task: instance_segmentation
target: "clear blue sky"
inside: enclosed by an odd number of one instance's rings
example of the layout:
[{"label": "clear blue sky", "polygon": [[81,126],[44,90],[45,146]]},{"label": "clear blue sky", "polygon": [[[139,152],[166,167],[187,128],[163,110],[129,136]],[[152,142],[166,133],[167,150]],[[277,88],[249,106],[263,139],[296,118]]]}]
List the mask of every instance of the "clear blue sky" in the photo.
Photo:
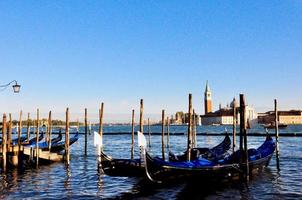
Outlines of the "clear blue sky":
[{"label": "clear blue sky", "polygon": [[302,108],[302,1],[226,1],[138,1],[0,1],[0,54],[1,84],[16,78],[22,86],[20,94],[16,95],[9,90],[0,93],[0,108],[2,112],[16,112],[20,109],[32,112],[38,107],[45,113],[49,110],[62,114],[68,105],[73,113],[81,113],[86,106],[90,112],[97,113],[99,101],[105,101],[106,114],[131,114],[132,107],[138,110],[140,97],[145,99],[145,113],[160,114],[162,107],[170,114],[178,110],[187,110],[187,98],[189,92],[193,93],[194,106],[199,113],[203,113],[203,94],[206,80],[209,80],[213,95],[215,109],[219,103],[225,104],[241,92],[246,94],[248,103],[253,105],[259,111],[264,111],[272,108],[274,98],[278,98],[282,109]]}]

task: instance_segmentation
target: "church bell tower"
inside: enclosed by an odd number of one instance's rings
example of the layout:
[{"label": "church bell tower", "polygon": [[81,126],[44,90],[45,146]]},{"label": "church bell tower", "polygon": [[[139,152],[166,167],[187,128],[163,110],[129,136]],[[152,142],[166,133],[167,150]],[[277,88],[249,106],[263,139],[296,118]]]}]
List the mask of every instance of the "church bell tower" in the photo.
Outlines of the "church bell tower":
[{"label": "church bell tower", "polygon": [[207,114],[211,112],[212,112],[212,94],[209,86],[208,81],[206,83],[206,87],[204,95],[204,102],[205,110],[205,114]]}]

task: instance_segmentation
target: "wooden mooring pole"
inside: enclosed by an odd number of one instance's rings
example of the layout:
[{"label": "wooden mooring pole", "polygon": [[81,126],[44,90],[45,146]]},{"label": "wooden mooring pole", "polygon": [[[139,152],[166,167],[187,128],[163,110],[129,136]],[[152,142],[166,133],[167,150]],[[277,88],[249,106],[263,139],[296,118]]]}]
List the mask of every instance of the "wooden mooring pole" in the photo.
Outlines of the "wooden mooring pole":
[{"label": "wooden mooring pole", "polygon": [[150,151],[151,145],[151,131],[150,124],[150,120],[148,117],[148,137],[149,135],[148,140],[148,145]]},{"label": "wooden mooring pole", "polygon": [[[143,125],[144,127],[143,120],[143,109],[144,111],[143,99],[141,99],[140,102],[140,112],[139,127],[139,131],[143,134],[144,134]],[[142,153],[143,153],[140,148],[140,161],[142,161],[143,156]],[[139,163],[141,164],[141,162]]]},{"label": "wooden mooring pole", "polygon": [[233,139],[232,137],[233,141],[232,148],[233,153],[235,152],[236,146],[236,133],[237,117],[237,112],[236,103],[236,99],[234,99],[233,104]]},{"label": "wooden mooring pole", "polygon": [[134,125],[135,121],[134,122],[135,118],[134,120],[135,116],[135,111],[133,108],[132,113],[132,135],[131,150],[131,159],[134,159],[134,133],[135,123]]},{"label": "wooden mooring pole", "polygon": [[101,106],[101,107],[99,111],[99,121],[100,119],[99,124],[99,133],[102,139],[103,135],[103,118],[104,108],[104,104],[102,101]]},{"label": "wooden mooring pole", "polygon": [[51,151],[51,147],[52,143],[51,145],[52,135],[52,113],[53,112],[49,111],[48,122],[48,132],[49,138],[48,145],[49,153]]},{"label": "wooden mooring pole", "polygon": [[38,169],[39,159],[39,150],[38,146],[39,140],[39,109],[37,109],[37,114],[36,129],[37,129],[36,132],[36,166]]},{"label": "wooden mooring pole", "polygon": [[165,110],[162,110],[162,159],[165,160],[165,147],[164,143],[165,129],[164,131],[165,127]]},{"label": "wooden mooring pole", "polygon": [[69,138],[69,108],[67,108],[66,111],[66,120],[65,135],[65,157],[67,166],[69,166],[70,162],[70,153]]},{"label": "wooden mooring pole", "polygon": [[[99,109],[99,130],[98,134],[100,135],[101,140],[103,140],[103,119],[104,107],[104,103],[102,102]],[[102,156],[102,151],[103,145],[96,146],[98,147],[98,171],[99,173],[103,173],[102,166],[102,159],[100,158],[102,158],[101,154]]]},{"label": "wooden mooring pole", "polygon": [[192,104],[192,94],[189,94],[189,101],[188,122],[188,133],[187,150],[187,161],[190,161],[191,160],[191,156],[192,140],[192,111],[193,113]]},{"label": "wooden mooring pole", "polygon": [[[101,106],[101,108],[99,110],[99,121],[100,119],[99,124],[99,134],[102,139],[103,139],[103,118],[104,108],[104,104],[102,101]],[[100,155],[101,155],[102,150],[102,146],[98,147],[101,149],[98,150]],[[99,164],[101,164],[101,160],[99,160]],[[99,156],[99,159],[101,159],[101,156]]]},{"label": "wooden mooring pole", "polygon": [[19,127],[18,130],[15,131],[18,132],[18,144],[17,146],[18,151],[15,151],[14,150],[15,144],[12,143],[12,129],[13,125],[12,120],[12,116],[13,115],[9,114],[9,124],[7,130],[8,128],[7,145],[7,149],[11,149],[9,148],[12,147],[13,151],[11,155],[11,162],[14,166],[18,166],[18,160],[20,159],[19,156],[20,147],[19,142]]},{"label": "wooden mooring pole", "polygon": [[[45,126],[45,141],[48,145],[49,143],[49,138],[50,140],[49,135],[49,127],[48,122],[46,126],[45,122],[44,124],[42,119],[42,121],[43,124],[42,127]],[[43,132],[43,129],[42,130]]]},{"label": "wooden mooring pole", "polygon": [[85,144],[84,149],[84,155],[87,156],[87,140],[88,128],[87,113],[87,108],[85,108],[85,114],[84,118],[85,128],[85,142],[84,146]]},{"label": "wooden mooring pole", "polygon": [[196,144],[197,142],[197,138],[196,140],[197,136],[196,121],[196,116],[195,109],[193,109],[192,125],[192,147],[194,148],[198,145]]},{"label": "wooden mooring pole", "polygon": [[143,109],[144,111],[143,99],[141,99],[140,102],[140,131],[143,135],[144,133],[143,127],[144,129],[143,125],[144,127],[143,118]]},{"label": "wooden mooring pole", "polygon": [[20,151],[21,145],[21,141],[22,127],[22,111],[21,109],[19,116],[19,123],[18,138],[18,153]]},{"label": "wooden mooring pole", "polygon": [[28,113],[27,120],[27,142],[29,142],[30,138],[30,113]]},{"label": "wooden mooring pole", "polygon": [[[242,165],[246,167],[243,168],[244,172],[244,179],[247,181],[249,181],[249,161],[248,156],[247,137],[247,126],[246,121],[247,123],[246,116],[246,107],[245,98],[243,94],[240,94],[240,136],[241,140],[240,143],[241,157]],[[243,142],[242,140],[243,138]]]},{"label": "wooden mooring pole", "polygon": [[280,155],[279,148],[279,129],[278,125],[279,123],[279,119],[277,105],[277,101],[275,98],[274,102],[275,112],[275,129],[276,145],[276,166],[278,171],[280,171],[280,164],[279,159]]},{"label": "wooden mooring pole", "polygon": [[167,147],[169,153],[170,151],[170,121],[168,116],[167,118]]},{"label": "wooden mooring pole", "polygon": [[18,149],[17,156],[13,156],[18,160],[13,159],[13,164],[16,166],[18,166],[19,162],[21,159],[21,153],[20,155],[21,147],[21,143],[22,127],[22,111],[21,109],[19,116],[19,122],[18,137]]},{"label": "wooden mooring pole", "polygon": [[8,131],[8,135],[7,142],[9,146],[12,144],[12,116],[10,112],[9,116],[9,120]]},{"label": "wooden mooring pole", "polygon": [[7,159],[6,155],[7,151],[7,140],[6,142],[7,136],[7,123],[6,114],[3,114],[3,118],[2,133],[3,133],[2,136],[2,167],[4,172],[6,172],[6,165]]}]

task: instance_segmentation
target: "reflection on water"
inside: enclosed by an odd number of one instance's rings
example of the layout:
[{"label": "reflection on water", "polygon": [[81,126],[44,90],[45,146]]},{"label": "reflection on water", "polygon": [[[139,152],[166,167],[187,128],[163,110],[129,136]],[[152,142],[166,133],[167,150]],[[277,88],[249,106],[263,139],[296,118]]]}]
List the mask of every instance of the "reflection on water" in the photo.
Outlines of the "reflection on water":
[{"label": "reflection on water", "polygon": [[[168,185],[153,185],[140,178],[114,177],[110,177],[98,172],[97,165],[97,152],[93,146],[93,135],[88,137],[88,155],[84,157],[84,137],[82,136],[78,143],[74,144],[71,149],[71,163],[68,168],[64,163],[56,163],[41,166],[37,169],[10,169],[7,174],[0,174],[0,199],[18,199],[23,198],[38,199],[45,198],[49,199],[68,198],[95,199],[93,198],[128,199],[138,198],[157,199],[220,199],[224,198],[247,199],[269,199],[302,198],[301,188],[302,176],[302,153],[302,138],[280,138],[281,160],[280,164],[282,171],[278,173],[275,166],[275,159],[273,158],[269,167],[265,169],[261,175],[253,177],[251,181],[246,185],[235,183],[231,184],[215,185],[193,182],[189,183],[176,183]],[[130,158],[131,152],[131,135],[104,135],[104,151],[113,157],[122,158]],[[170,147],[172,152],[179,153],[184,151],[186,147],[186,135],[171,135],[170,140]],[[214,146],[222,141],[223,136],[197,136],[198,146],[205,146],[210,147]],[[152,154],[157,155],[161,155],[161,136],[154,135],[152,138]],[[247,144],[250,148],[259,146],[263,142],[264,138],[258,137],[250,137]],[[117,129],[127,132],[132,127],[106,127],[105,132],[113,131]],[[176,132],[186,131],[187,127],[171,127],[171,133]],[[223,132],[225,128],[215,127],[207,132]],[[290,130],[302,131],[301,127],[295,127]],[[138,157],[138,150],[136,147],[135,152],[136,157]],[[157,132],[156,129],[151,132]],[[258,132],[263,131],[259,129]]]},{"label": "reflection on water", "polygon": [[70,188],[70,182],[71,174],[71,170],[67,165],[65,169],[65,173],[64,188],[67,190],[71,189]]}]

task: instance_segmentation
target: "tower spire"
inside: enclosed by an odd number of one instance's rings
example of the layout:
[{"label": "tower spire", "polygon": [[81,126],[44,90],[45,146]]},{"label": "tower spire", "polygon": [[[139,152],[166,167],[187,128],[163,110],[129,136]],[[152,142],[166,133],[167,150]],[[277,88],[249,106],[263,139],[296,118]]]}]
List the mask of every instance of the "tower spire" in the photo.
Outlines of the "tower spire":
[{"label": "tower spire", "polygon": [[209,84],[207,79],[206,83],[206,87],[205,92],[210,92],[210,89]]},{"label": "tower spire", "polygon": [[211,112],[212,112],[212,93],[211,93],[208,81],[207,80],[206,85],[204,96],[204,102],[205,110],[205,114],[207,114]]}]

